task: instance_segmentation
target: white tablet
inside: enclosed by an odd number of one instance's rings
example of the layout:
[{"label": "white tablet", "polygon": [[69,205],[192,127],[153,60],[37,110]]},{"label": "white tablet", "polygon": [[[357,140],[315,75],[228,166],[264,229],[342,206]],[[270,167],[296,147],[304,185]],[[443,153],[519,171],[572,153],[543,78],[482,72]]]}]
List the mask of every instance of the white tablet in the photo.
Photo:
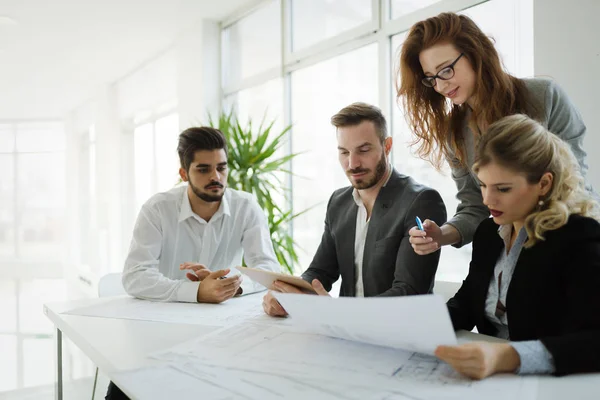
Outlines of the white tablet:
[{"label": "white tablet", "polygon": [[269,289],[271,289],[272,284],[277,280],[287,283],[298,288],[304,292],[314,294],[315,292],[310,283],[299,277],[275,272],[239,266],[238,265],[237,269],[242,273],[248,276],[254,281],[259,283]]}]

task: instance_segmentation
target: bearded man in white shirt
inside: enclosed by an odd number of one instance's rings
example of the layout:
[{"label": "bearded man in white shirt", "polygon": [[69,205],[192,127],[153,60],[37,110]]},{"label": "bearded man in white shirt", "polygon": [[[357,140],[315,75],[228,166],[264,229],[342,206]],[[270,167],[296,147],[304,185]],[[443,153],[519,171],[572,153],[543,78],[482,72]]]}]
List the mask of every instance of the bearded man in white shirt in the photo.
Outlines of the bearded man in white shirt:
[{"label": "bearded man in white shirt", "polygon": [[208,127],[193,127],[182,132],[179,137],[178,151],[181,167],[179,172],[182,179],[187,185],[178,186],[168,191],[154,195],[143,205],[134,228],[132,241],[123,272],[123,285],[128,294],[143,299],[158,301],[220,303],[242,293],[247,294],[265,289],[250,280],[243,281],[240,275],[226,276],[232,268],[241,264],[243,255],[246,266],[279,272],[281,268],[275,256],[265,215],[251,194],[227,188],[228,169],[226,140],[219,130]]}]

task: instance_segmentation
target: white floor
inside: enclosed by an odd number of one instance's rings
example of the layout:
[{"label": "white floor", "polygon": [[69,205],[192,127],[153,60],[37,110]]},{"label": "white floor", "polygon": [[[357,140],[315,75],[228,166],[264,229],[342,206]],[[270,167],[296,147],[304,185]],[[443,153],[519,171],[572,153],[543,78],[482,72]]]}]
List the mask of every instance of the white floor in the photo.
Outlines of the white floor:
[{"label": "white floor", "polygon": [[[54,400],[54,384],[40,386],[5,392],[0,392],[0,400]],[[64,383],[63,396],[64,400],[69,400],[92,399],[93,377],[88,378],[82,378]],[[103,400],[110,380],[100,372],[95,393],[95,400]]]},{"label": "white floor", "polygon": [[[21,280],[2,278],[0,282],[0,347],[0,399],[54,399],[55,361],[55,347],[54,328],[43,312],[43,304],[47,302],[60,301],[81,297],[81,294],[74,292],[65,279],[37,279]],[[95,366],[68,338],[63,340],[63,371],[65,382],[65,399],[91,399]],[[99,383],[96,399],[103,399],[107,385],[106,380]]]}]

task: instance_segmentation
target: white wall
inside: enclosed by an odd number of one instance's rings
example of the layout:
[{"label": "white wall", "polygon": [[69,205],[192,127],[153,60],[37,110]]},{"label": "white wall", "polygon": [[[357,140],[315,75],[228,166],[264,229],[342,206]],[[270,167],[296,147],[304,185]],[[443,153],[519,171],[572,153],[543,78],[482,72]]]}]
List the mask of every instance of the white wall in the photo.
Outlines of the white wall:
[{"label": "white wall", "polygon": [[213,114],[219,111],[221,95],[220,54],[220,31],[219,24],[215,22],[203,21],[203,23],[193,27],[185,32],[178,41],[177,45],[178,67],[177,73],[178,79],[177,87],[178,101],[178,110],[181,130],[206,122],[207,111]]},{"label": "white wall", "polygon": [[590,168],[588,178],[596,190],[600,190],[600,115],[598,111],[600,86],[600,24],[598,18],[600,14],[600,1],[594,0],[567,1],[563,0],[534,0],[534,67],[535,75],[549,76],[556,80],[566,91],[581,113],[587,128],[587,133],[584,147],[588,155],[587,161]]},{"label": "white wall", "polygon": [[118,103],[119,112],[122,120],[132,119],[140,114],[149,113],[166,103],[173,103],[177,97],[177,59],[175,50],[172,48],[163,52],[131,73],[121,79],[114,84]]},{"label": "white wall", "polygon": [[218,23],[211,21],[201,21],[183,32],[171,47],[136,70],[121,79],[114,84],[117,95],[119,112],[122,121],[131,120],[140,115],[160,111],[172,104],[180,116],[180,128],[184,129],[205,120],[207,111],[213,113],[219,109],[220,103],[220,29]]}]

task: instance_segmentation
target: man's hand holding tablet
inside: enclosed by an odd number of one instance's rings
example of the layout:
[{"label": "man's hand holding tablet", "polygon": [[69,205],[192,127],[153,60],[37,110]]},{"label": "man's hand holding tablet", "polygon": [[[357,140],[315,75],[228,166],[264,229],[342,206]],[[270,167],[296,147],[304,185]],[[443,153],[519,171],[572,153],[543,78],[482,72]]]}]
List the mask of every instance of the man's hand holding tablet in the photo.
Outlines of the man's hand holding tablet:
[{"label": "man's hand holding tablet", "polygon": [[309,294],[316,294],[326,296],[330,296],[318,279],[314,279],[311,284],[299,277],[283,274],[243,267],[237,267],[238,270],[252,279],[270,289],[263,299],[263,308],[266,314],[273,316],[277,316],[282,317],[287,315],[287,313],[272,294],[272,290],[284,293]]}]

